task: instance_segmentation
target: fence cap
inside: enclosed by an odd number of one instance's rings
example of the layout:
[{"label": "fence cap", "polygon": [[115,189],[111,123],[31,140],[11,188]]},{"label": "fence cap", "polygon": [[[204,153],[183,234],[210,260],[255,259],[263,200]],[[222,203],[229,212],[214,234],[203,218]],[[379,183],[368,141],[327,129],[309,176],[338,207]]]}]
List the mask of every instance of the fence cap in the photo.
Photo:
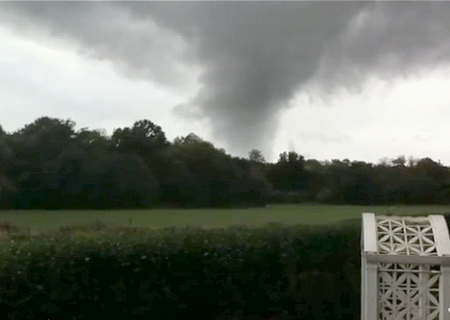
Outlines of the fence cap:
[{"label": "fence cap", "polygon": [[447,224],[445,218],[441,215],[415,216],[391,216],[381,215],[377,216],[373,213],[362,213],[362,235],[361,240],[363,254],[399,256],[441,257],[450,258],[450,238]]}]

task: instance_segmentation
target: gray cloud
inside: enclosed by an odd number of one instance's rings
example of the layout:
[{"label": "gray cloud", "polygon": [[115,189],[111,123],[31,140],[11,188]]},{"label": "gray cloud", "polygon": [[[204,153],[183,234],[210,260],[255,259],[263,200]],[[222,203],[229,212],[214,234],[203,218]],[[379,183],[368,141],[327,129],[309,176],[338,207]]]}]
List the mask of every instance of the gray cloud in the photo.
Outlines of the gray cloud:
[{"label": "gray cloud", "polygon": [[328,134],[320,132],[309,132],[303,131],[305,132],[301,132],[299,140],[303,142],[303,141],[314,142],[318,142],[322,144],[327,144],[340,142],[344,140],[348,140],[349,138],[345,135],[337,133],[333,134]]},{"label": "gray cloud", "polygon": [[45,31],[49,34],[74,43],[77,47],[80,54],[88,58],[111,60],[118,70],[128,76],[149,79],[173,86],[181,86],[188,74],[182,59],[186,45],[184,40],[179,34],[157,25],[150,19],[140,19],[132,15],[130,8],[120,7],[111,3],[103,2],[2,2],[0,6],[0,17],[2,22],[20,32],[25,33],[32,37],[40,35]]},{"label": "gray cloud", "polygon": [[289,106],[291,99],[296,93],[314,88],[326,96],[332,97],[334,91],[341,87],[357,91],[368,78],[376,76],[388,79],[416,74],[447,64],[450,59],[450,2],[327,2],[91,2],[74,3],[36,2],[0,3],[0,19],[14,28],[31,33],[38,26],[77,44],[88,57],[111,60],[119,71],[131,77],[139,77],[178,87],[196,75],[188,66],[201,69],[200,80],[202,87],[195,98],[177,107],[181,114],[188,114],[190,110],[198,110],[197,114],[208,118],[212,121],[214,137],[227,143],[229,150],[242,155],[255,146],[267,152],[270,148],[277,129],[279,111]]}]

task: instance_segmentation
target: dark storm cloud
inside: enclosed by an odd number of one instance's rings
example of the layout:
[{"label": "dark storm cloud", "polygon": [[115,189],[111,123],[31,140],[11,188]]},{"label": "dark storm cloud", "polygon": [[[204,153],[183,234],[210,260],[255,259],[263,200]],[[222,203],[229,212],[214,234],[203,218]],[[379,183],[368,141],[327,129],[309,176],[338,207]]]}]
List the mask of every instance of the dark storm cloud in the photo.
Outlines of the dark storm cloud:
[{"label": "dark storm cloud", "polygon": [[184,80],[182,61],[184,42],[180,35],[158,26],[150,19],[139,19],[131,14],[131,10],[110,3],[94,2],[22,2],[16,3],[6,2],[0,4],[0,21],[12,27],[21,32],[25,32],[32,36],[43,28],[52,35],[71,41],[78,47],[79,53],[90,58],[104,59],[112,61],[119,70],[128,76],[146,78],[174,86],[182,84]]},{"label": "dark storm cloud", "polygon": [[411,75],[418,75],[447,64],[450,60],[450,3],[442,2],[399,2],[381,2],[373,3],[358,14],[349,25],[348,30],[328,46],[321,58],[322,64],[316,80],[323,86],[334,87],[341,85],[351,88],[356,88],[367,78],[374,75],[388,80]]},{"label": "dark storm cloud", "polygon": [[232,151],[243,154],[255,146],[267,152],[277,129],[277,113],[287,107],[291,98],[298,92],[314,86],[326,94],[332,94],[335,88],[359,89],[370,76],[380,76],[388,79],[424,71],[447,63],[450,59],[450,3],[442,2],[329,2],[150,2],[42,3],[1,3],[2,19],[17,27],[21,22],[46,27],[53,34],[66,37],[75,42],[96,58],[107,59],[128,75],[146,78],[177,87],[195,75],[185,68],[190,65],[201,68],[200,82],[203,86],[194,99],[178,107],[184,115],[190,110],[199,110],[200,114],[212,120],[214,136],[226,142]]}]

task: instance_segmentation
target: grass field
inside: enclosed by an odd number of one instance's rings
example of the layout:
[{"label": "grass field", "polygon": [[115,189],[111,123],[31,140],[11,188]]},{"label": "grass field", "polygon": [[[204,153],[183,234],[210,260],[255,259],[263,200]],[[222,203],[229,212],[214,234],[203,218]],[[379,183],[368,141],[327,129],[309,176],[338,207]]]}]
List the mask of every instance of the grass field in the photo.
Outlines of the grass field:
[{"label": "grass field", "polygon": [[286,205],[284,206],[269,206],[265,208],[243,209],[198,209],[194,210],[178,209],[131,210],[91,211],[0,211],[0,223],[8,222],[22,228],[29,228],[35,230],[44,230],[55,229],[63,225],[83,225],[90,224],[96,221],[118,225],[130,225],[134,227],[147,227],[156,228],[172,226],[181,227],[187,226],[224,227],[235,225],[260,226],[270,222],[290,224],[316,224],[331,223],[344,220],[361,218],[361,212],[372,212],[376,214],[412,215],[441,214],[450,211],[450,206],[373,206],[369,207],[357,206],[309,205]]}]

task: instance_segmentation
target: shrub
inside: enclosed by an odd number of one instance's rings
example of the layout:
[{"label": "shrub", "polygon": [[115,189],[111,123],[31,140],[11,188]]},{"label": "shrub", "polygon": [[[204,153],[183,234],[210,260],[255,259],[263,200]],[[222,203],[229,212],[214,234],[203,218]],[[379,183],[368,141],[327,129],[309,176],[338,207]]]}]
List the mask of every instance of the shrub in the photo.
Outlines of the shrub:
[{"label": "shrub", "polygon": [[360,277],[359,228],[358,222],[327,227],[288,226],[273,224],[257,229],[239,227],[211,230],[195,228],[170,228],[155,231],[122,227],[86,237],[78,236],[64,230],[58,234],[43,236],[26,241],[12,241],[4,245],[0,255],[0,317],[11,319],[96,319],[100,317],[111,319],[147,319],[151,318],[204,319],[258,319],[265,314],[290,315],[297,319],[359,319],[359,281]]}]

